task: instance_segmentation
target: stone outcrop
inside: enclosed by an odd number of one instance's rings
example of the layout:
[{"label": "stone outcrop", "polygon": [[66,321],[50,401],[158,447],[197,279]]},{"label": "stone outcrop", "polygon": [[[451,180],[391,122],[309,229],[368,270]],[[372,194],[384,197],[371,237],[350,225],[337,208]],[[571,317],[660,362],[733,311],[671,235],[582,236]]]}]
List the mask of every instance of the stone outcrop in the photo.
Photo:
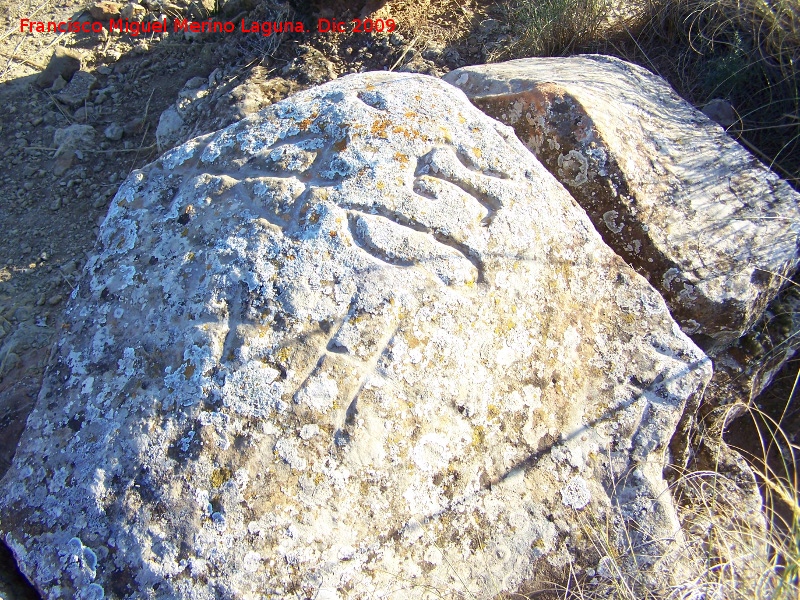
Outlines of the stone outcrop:
[{"label": "stone outcrop", "polygon": [[748,331],[797,265],[800,224],[800,196],[723,132],[722,128],[685,102],[661,79],[642,68],[611,57],[592,55],[566,58],[537,58],[463,68],[449,73],[444,79],[462,88],[479,107],[513,128],[523,142],[571,192],[586,210],[606,242],[641,273],[662,293],[681,328],[709,353],[719,353]]},{"label": "stone outcrop", "polygon": [[12,466],[0,485],[0,529],[23,571],[47,598],[218,598],[493,597],[564,573],[609,567],[595,540],[605,539],[613,556],[632,550],[629,566],[653,587],[679,576],[680,562],[665,559],[682,534],[662,473],[669,443],[685,405],[693,405],[710,374],[709,360],[676,325],[660,295],[605,245],[582,209],[506,127],[485,116],[449,85],[426,76],[377,73],[349,76],[284,100],[217,133],[190,140],[126,179],[111,205],[92,256],[70,301],[62,333]]}]

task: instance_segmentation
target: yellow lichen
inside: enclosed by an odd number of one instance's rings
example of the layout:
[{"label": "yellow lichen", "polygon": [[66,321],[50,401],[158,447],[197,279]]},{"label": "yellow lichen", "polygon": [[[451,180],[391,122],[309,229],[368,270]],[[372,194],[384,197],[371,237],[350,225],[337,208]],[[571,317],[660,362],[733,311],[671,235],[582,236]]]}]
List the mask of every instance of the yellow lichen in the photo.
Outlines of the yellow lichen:
[{"label": "yellow lichen", "polygon": [[210,480],[211,486],[214,488],[218,488],[225,484],[231,478],[232,474],[231,470],[226,468],[216,468],[212,473]]},{"label": "yellow lichen", "polygon": [[472,445],[476,447],[480,447],[484,445],[486,436],[485,430],[483,426],[478,425],[473,428],[472,439]]}]

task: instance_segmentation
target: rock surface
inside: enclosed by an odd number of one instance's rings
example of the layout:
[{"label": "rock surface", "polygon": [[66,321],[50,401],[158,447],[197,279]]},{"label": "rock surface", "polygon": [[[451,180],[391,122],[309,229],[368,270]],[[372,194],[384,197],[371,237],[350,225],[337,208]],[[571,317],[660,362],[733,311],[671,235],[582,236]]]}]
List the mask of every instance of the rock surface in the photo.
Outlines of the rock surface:
[{"label": "rock surface", "polygon": [[0,487],[0,527],[20,566],[47,598],[430,597],[466,594],[484,599],[553,576],[571,561],[576,570],[603,562],[580,523],[609,523],[603,536],[620,550],[633,545],[642,579],[667,585],[678,568],[663,558],[681,532],[662,474],[666,449],[686,402],[693,404],[710,374],[707,357],[678,329],[661,297],[604,244],[581,208],[506,128],[474,109],[459,91],[424,75],[376,74],[350,76],[294,96],[217,133],[190,140],[128,178],[116,196],[70,304],[60,339],[17,454]]},{"label": "rock surface", "polygon": [[79,53],[73,50],[58,46],[54,50],[46,68],[37,76],[36,81],[37,85],[41,87],[49,87],[60,77],[66,82],[72,77],[74,73],[80,69],[81,63],[81,58]]},{"label": "rock surface", "polygon": [[79,107],[87,101],[93,88],[96,86],[97,80],[90,72],[79,70],[73,74],[67,85],[55,96],[58,100],[74,108]]},{"label": "rock surface", "polygon": [[707,351],[715,353],[732,344],[752,326],[797,264],[800,227],[800,196],[723,132],[720,127],[683,100],[661,79],[642,68],[611,57],[591,55],[565,58],[534,58],[458,69],[444,78],[463,89],[480,108],[512,127],[520,138],[561,181],[585,209],[608,244],[662,293],[682,328]]}]

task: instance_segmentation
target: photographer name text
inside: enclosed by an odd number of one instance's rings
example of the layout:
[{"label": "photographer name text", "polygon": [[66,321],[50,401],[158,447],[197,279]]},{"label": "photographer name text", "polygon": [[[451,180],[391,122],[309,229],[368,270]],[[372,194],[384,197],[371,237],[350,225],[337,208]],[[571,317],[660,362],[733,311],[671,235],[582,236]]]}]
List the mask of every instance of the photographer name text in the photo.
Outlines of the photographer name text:
[{"label": "photographer name text", "polygon": [[20,22],[19,32],[26,33],[101,33],[105,28],[110,33],[135,35],[172,32],[199,33],[232,33],[238,31],[244,33],[253,33],[268,37],[274,34],[318,32],[323,33],[370,33],[381,32],[392,33],[398,28],[394,19],[353,19],[349,21],[318,18],[315,29],[309,29],[302,21],[247,21],[243,18],[238,25],[231,21],[195,21],[184,19],[173,19],[171,29],[169,22],[166,18],[160,21],[130,21],[126,19],[112,19],[107,23],[100,21],[35,21],[22,18]]}]

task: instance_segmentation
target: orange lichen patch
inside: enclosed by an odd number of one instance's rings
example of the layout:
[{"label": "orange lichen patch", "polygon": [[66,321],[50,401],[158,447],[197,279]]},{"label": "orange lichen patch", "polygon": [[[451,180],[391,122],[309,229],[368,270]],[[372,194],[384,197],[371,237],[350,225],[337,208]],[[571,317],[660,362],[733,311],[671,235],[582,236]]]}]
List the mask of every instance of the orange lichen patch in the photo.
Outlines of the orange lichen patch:
[{"label": "orange lichen patch", "polygon": [[378,181],[376,185],[376,188],[379,190],[383,190],[385,187],[385,183],[382,181]]},{"label": "orange lichen patch", "polygon": [[403,135],[407,140],[414,139],[420,139],[424,141],[429,141],[430,139],[428,136],[420,134],[420,132],[416,130],[406,128],[400,125],[398,125],[392,128],[392,133],[398,133]]},{"label": "orange lichen patch", "polygon": [[418,114],[413,111],[406,111],[404,114],[405,117],[412,118],[416,117],[417,115]]},{"label": "orange lichen patch", "polygon": [[404,166],[408,164],[409,160],[408,156],[399,152],[395,152],[394,158]]},{"label": "orange lichen patch", "polygon": [[337,237],[338,234],[337,233],[335,230],[331,230],[329,231],[329,235],[332,239],[333,238]]},{"label": "orange lichen patch", "polygon": [[388,138],[387,129],[390,124],[391,124],[390,120],[384,117],[378,117],[373,123],[371,129],[371,134],[378,137],[383,138]]},{"label": "orange lichen patch", "polygon": [[482,152],[480,148],[476,147],[473,148],[473,153],[474,153],[476,157],[480,158],[482,156]]},{"label": "orange lichen patch", "polygon": [[307,130],[317,117],[319,113],[315,112],[307,118],[302,120],[297,124],[298,128],[302,131]]}]

